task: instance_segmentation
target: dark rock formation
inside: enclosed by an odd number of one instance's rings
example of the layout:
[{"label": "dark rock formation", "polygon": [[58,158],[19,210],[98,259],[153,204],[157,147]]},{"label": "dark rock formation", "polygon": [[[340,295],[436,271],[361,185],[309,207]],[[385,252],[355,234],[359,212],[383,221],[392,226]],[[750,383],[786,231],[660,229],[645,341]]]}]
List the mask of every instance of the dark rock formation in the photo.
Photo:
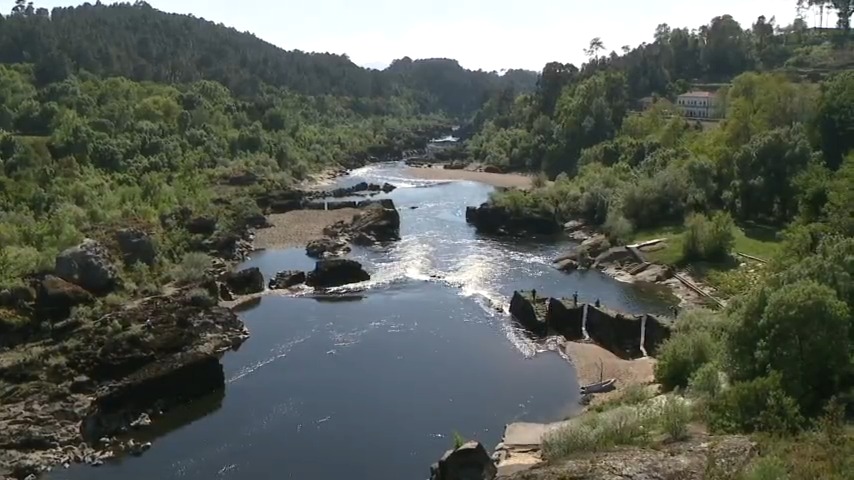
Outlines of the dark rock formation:
[{"label": "dark rock formation", "polygon": [[268,210],[273,213],[284,213],[302,208],[302,204],[306,196],[305,192],[297,190],[275,190],[266,192],[255,197],[256,204],[263,210]]},{"label": "dark rock formation", "polygon": [[32,303],[36,297],[36,290],[30,286],[21,285],[15,286],[6,289],[0,290],[0,307],[15,308],[20,308],[27,304]]},{"label": "dark rock formation", "polygon": [[362,245],[399,240],[400,224],[400,216],[393,203],[390,199],[384,199],[367,206],[363,211],[356,215],[346,230],[351,236],[353,242]]},{"label": "dark rock formation", "polygon": [[573,341],[581,340],[584,338],[583,331],[583,325],[584,305],[573,306],[571,302],[567,303],[563,301],[553,298],[549,298],[548,303],[548,308],[545,319],[547,325],[549,330],[558,333],[567,339]]},{"label": "dark rock formation", "polygon": [[443,165],[443,169],[452,170],[460,170],[465,169],[468,165],[467,163],[463,163],[454,162],[450,163],[447,163]]},{"label": "dark rock formation", "polygon": [[[109,457],[105,451],[119,452],[124,449],[117,443],[108,445],[98,440],[133,425],[143,427],[146,412],[156,421],[157,412],[213,390],[222,391],[224,378],[217,359],[225,351],[237,347],[248,335],[236,313],[224,308],[195,306],[183,292],[175,296],[151,298],[112,312],[108,318],[79,322],[72,326],[74,342],[42,342],[38,356],[45,361],[16,363],[0,362],[0,380],[3,385],[0,413],[0,477],[21,478],[46,471],[48,467],[65,463],[99,464]],[[22,345],[8,354],[27,355],[30,345]],[[56,339],[58,323],[50,334]]]},{"label": "dark rock formation", "polygon": [[95,294],[102,294],[109,293],[117,286],[118,276],[115,266],[111,262],[106,248],[96,241],[91,239],[86,239],[80,245],[68,249],[59,254],[56,259],[55,271],[57,276],[67,281],[75,284]]},{"label": "dark rock formation", "polygon": [[310,257],[319,259],[329,255],[338,255],[350,251],[350,248],[343,242],[339,240],[330,238],[323,238],[310,241],[306,246],[306,254]]},{"label": "dark rock formation", "polygon": [[211,217],[199,216],[191,219],[186,222],[185,227],[188,233],[208,236],[213,234],[216,230],[217,224],[216,218]]},{"label": "dark rock formation", "polygon": [[361,264],[355,261],[347,259],[328,259],[317,262],[314,270],[307,275],[306,284],[316,288],[327,288],[365,281],[369,280],[371,277],[363,268]]},{"label": "dark rock formation", "polygon": [[301,200],[275,200],[270,203],[269,208],[271,212],[279,214],[301,209],[303,204]]},{"label": "dark rock formation", "polygon": [[48,274],[38,285],[36,301],[36,308],[39,313],[52,319],[57,320],[66,318],[71,314],[71,309],[80,305],[91,304],[94,300],[91,294],[83,288],[57,277]]},{"label": "dark rock formation", "polygon": [[512,316],[526,329],[536,334],[541,335],[546,334],[546,329],[545,318],[541,319],[535,307],[535,302],[532,302],[530,295],[526,295],[516,290],[511,300],[509,310]]},{"label": "dark rock formation", "polygon": [[385,193],[389,193],[393,191],[397,188],[396,186],[386,182],[382,185],[381,190]]},{"label": "dark rock formation", "polygon": [[483,446],[478,442],[470,441],[456,449],[447,451],[438,462],[431,467],[431,480],[493,480],[497,474],[497,469],[492,459]]},{"label": "dark rock formation", "polygon": [[131,266],[136,263],[141,263],[151,266],[156,262],[157,254],[153,240],[146,232],[132,228],[127,228],[117,231],[115,237],[123,257],[125,265]]},{"label": "dark rock formation", "polygon": [[230,175],[225,179],[225,183],[232,186],[248,186],[257,184],[260,180],[259,176],[252,172],[239,172]]},{"label": "dark rock formation", "polygon": [[490,173],[494,173],[499,174],[504,173],[502,169],[499,167],[492,165],[488,165],[483,168],[483,172]]},{"label": "dark rock formation", "polygon": [[224,275],[223,281],[234,294],[239,295],[245,295],[262,292],[264,289],[264,278],[259,268],[254,267],[235,272],[229,272]]},{"label": "dark rock formation", "polygon": [[269,289],[274,290],[286,289],[306,282],[306,274],[302,271],[284,271],[278,273],[269,283]]},{"label": "dark rock formation", "polygon": [[507,234],[511,235],[532,234],[552,234],[559,233],[561,229],[560,225],[553,216],[531,213],[523,215],[517,215],[504,208],[489,203],[485,203],[478,207],[467,207],[466,214],[467,222],[474,225],[478,232],[489,234]]},{"label": "dark rock formation", "polygon": [[715,478],[738,478],[745,468],[758,453],[756,443],[743,436],[726,436],[697,439],[683,442],[668,443],[656,448],[624,447],[591,454],[574,456],[570,459],[538,466],[498,477],[505,480],[547,480],[570,479],[599,480],[661,480],[668,479],[691,480],[704,480],[710,478],[709,471],[710,465],[714,466]]},{"label": "dark rock formation", "polygon": [[557,263],[556,268],[561,271],[569,273],[576,271],[579,267],[579,263],[575,260],[571,259],[564,259]]}]

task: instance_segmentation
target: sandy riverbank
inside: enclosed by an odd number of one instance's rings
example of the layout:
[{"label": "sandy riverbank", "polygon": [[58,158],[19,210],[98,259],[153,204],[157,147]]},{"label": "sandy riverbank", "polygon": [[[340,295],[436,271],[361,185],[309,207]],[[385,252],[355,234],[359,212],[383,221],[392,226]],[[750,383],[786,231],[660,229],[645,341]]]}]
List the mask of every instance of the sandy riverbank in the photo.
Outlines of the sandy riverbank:
[{"label": "sandy riverbank", "polygon": [[348,208],[336,210],[298,210],[280,214],[272,214],[268,216],[268,221],[274,226],[258,230],[255,237],[254,246],[260,249],[303,247],[310,241],[324,236],[322,229],[339,221],[350,221],[355,214],[361,210]]},{"label": "sandy riverbank", "polygon": [[432,167],[407,167],[404,173],[416,178],[434,180],[463,180],[479,182],[498,187],[506,187],[527,188],[531,187],[532,177],[526,175],[514,173],[508,173],[504,174],[470,170],[465,169],[455,170]]},{"label": "sandy riverbank", "polygon": [[648,357],[631,360],[624,360],[604,348],[592,343],[567,342],[563,348],[575,368],[579,385],[586,385],[612,378],[616,379],[616,390],[607,393],[595,395],[592,404],[598,404],[613,396],[617,395],[627,387],[636,384],[650,384],[654,382],[654,369],[656,360]]}]

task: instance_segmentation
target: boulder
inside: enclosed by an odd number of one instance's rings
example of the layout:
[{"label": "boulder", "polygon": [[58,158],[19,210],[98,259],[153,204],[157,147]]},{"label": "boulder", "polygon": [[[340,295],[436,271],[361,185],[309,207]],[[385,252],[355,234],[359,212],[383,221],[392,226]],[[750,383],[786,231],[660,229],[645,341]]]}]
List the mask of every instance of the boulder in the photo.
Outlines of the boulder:
[{"label": "boulder", "polygon": [[446,452],[439,461],[431,467],[431,480],[493,480],[497,474],[497,468],[487,451],[479,442],[472,441],[464,444],[458,448]]},{"label": "boulder", "polygon": [[571,220],[573,221],[566,222],[563,227],[564,231],[568,233],[572,233],[585,227],[587,225],[583,222],[578,220]]},{"label": "boulder", "polygon": [[611,244],[605,235],[598,234],[582,242],[580,248],[586,249],[590,256],[594,257],[598,256],[610,248]]},{"label": "boulder", "polygon": [[211,235],[215,232],[217,225],[217,219],[210,217],[201,216],[192,218],[185,223],[185,228],[190,234]]},{"label": "boulder", "polygon": [[385,193],[389,193],[395,190],[397,187],[391,184],[386,182],[382,186],[381,190]]},{"label": "boulder", "polygon": [[492,165],[488,165],[483,168],[483,172],[490,173],[494,173],[499,174],[504,173],[502,169],[499,167]]},{"label": "boulder", "polygon": [[316,288],[326,288],[333,287],[370,280],[370,276],[363,268],[361,264],[355,261],[347,259],[328,259],[317,262],[314,270],[307,275],[306,284]]},{"label": "boulder", "polygon": [[245,295],[262,292],[264,289],[264,278],[259,268],[255,267],[235,272],[229,272],[224,275],[223,280],[228,287],[230,291],[237,295]]},{"label": "boulder", "polygon": [[60,319],[67,318],[70,314],[72,308],[86,304],[90,304],[95,300],[90,293],[79,286],[52,275],[47,275],[39,284],[36,300],[36,307],[39,312],[54,319]]},{"label": "boulder", "polygon": [[32,303],[36,297],[36,291],[29,286],[23,285],[19,285],[0,291],[0,306],[5,307],[16,308],[22,305]]},{"label": "boulder", "polygon": [[286,289],[306,282],[306,273],[302,271],[281,271],[269,282],[269,289],[274,290]]},{"label": "boulder", "polygon": [[355,216],[352,222],[348,227],[348,231],[356,237],[358,235],[361,244],[399,240],[400,224],[400,216],[393,203],[390,199],[385,199],[367,206],[361,213]]},{"label": "boulder", "polygon": [[142,263],[149,266],[153,265],[156,261],[157,253],[152,238],[146,232],[132,228],[127,228],[117,231],[115,237],[121,251],[125,265],[130,266],[137,263]]},{"label": "boulder", "polygon": [[319,259],[324,258],[327,254],[332,255],[336,255],[350,251],[349,247],[342,241],[330,238],[323,238],[310,241],[306,246],[306,254],[310,257]]},{"label": "boulder", "polygon": [[56,259],[55,272],[58,277],[75,284],[95,294],[103,294],[108,293],[116,287],[118,282],[118,274],[116,268],[111,262],[106,248],[95,240],[85,239],[80,245],[68,249],[59,254]]},{"label": "boulder", "polygon": [[579,263],[575,260],[571,259],[566,259],[559,262],[556,266],[558,270],[569,273],[576,271],[579,267]]},{"label": "boulder", "polygon": [[512,235],[535,234],[554,234],[560,232],[561,227],[553,216],[532,212],[521,215],[490,203],[485,203],[477,207],[466,207],[466,222],[475,226],[478,232],[489,234],[507,234]]},{"label": "boulder", "polygon": [[635,275],[636,281],[654,283],[664,281],[672,278],[673,272],[666,266],[655,264],[649,265],[643,270]]}]

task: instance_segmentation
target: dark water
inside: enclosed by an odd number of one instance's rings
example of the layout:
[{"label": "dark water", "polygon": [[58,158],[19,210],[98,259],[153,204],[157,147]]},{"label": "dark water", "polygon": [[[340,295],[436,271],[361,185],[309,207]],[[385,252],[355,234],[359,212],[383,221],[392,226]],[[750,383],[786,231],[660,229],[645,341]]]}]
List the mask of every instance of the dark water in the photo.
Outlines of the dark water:
[{"label": "dark water", "polygon": [[[403,178],[399,166],[374,166],[359,170],[340,183],[388,181],[401,187],[390,195],[401,210],[403,240],[388,248],[356,249],[350,256],[364,262],[373,280],[338,291],[343,296],[324,299],[270,295],[241,313],[253,336],[238,351],[225,355],[226,391],[182,408],[157,421],[142,440],[157,438],[152,449],[141,458],[126,458],[100,468],[81,467],[53,474],[53,479],[339,479],[420,479],[428,477],[429,467],[453,442],[453,432],[481,441],[491,448],[500,440],[505,424],[516,420],[553,421],[573,413],[579,394],[572,366],[560,356],[531,341],[513,327],[505,311],[512,290],[536,288],[543,295],[571,295],[576,289],[583,300],[600,299],[607,306],[637,313],[661,311],[667,307],[650,295],[594,272],[564,274],[553,269],[549,260],[562,248],[553,241],[480,239],[464,221],[465,206],[484,202],[492,188],[471,182],[435,182]],[[246,264],[259,266],[268,277],[283,269],[311,269],[314,263],[299,248],[261,253]]]}]

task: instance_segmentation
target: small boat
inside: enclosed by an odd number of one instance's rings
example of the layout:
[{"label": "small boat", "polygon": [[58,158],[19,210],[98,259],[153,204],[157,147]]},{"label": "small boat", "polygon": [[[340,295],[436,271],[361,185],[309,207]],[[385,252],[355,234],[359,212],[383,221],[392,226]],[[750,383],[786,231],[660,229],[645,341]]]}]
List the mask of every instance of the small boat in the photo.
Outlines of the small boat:
[{"label": "small boat", "polygon": [[615,389],[615,385],[616,379],[612,378],[607,380],[602,381],[581,387],[580,389],[582,394],[600,393],[607,392],[611,391]]}]

